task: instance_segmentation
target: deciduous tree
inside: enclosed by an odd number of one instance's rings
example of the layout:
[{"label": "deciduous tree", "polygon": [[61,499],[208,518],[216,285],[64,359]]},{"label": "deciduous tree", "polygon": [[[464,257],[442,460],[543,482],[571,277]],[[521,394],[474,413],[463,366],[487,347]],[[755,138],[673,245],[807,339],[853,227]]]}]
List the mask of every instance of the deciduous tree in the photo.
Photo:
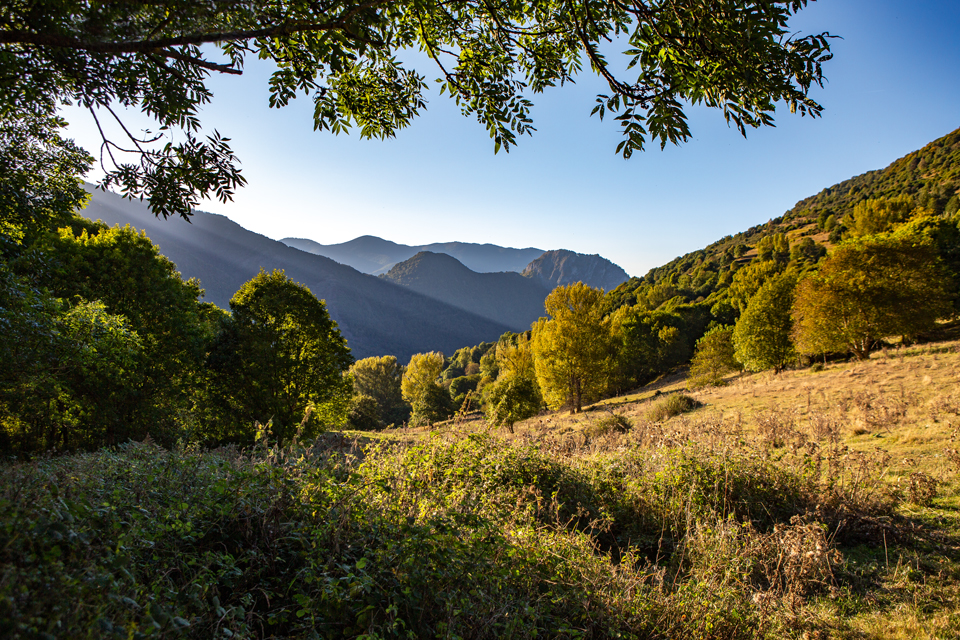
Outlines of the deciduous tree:
[{"label": "deciduous tree", "polygon": [[733,343],[733,327],[727,326],[717,326],[706,333],[697,343],[695,353],[691,362],[690,373],[690,383],[692,387],[711,385],[717,386],[723,384],[723,377],[730,372],[741,368],[735,357],[735,351]]},{"label": "deciduous tree", "polygon": [[534,324],[531,343],[537,379],[545,400],[552,409],[569,406],[571,414],[580,412],[584,401],[598,398],[605,389],[612,364],[613,346],[609,324],[603,316],[603,291],[578,282],[554,289],[545,300],[545,307],[550,319],[542,318]]},{"label": "deciduous tree", "polygon": [[812,355],[832,351],[848,351],[860,359],[866,358],[879,339],[888,336],[913,336],[934,326],[937,319],[951,313],[946,278],[932,244],[918,236],[870,236],[858,240],[845,242],[824,260],[819,271],[806,277],[800,284],[793,310],[796,326],[795,336],[799,352]]},{"label": "deciduous tree", "polygon": [[308,288],[291,280],[280,269],[269,273],[263,271],[242,286],[230,301],[232,315],[212,351],[210,362],[219,382],[216,391],[232,408],[231,415],[225,416],[226,439],[249,439],[253,422],[267,423],[272,420],[274,434],[282,443],[292,438],[310,409],[309,418],[304,423],[308,437],[324,426],[344,424],[351,395],[350,382],[343,375],[352,362],[349,350],[335,322],[329,317],[325,303],[314,296]]},{"label": "deciduous tree", "polygon": [[406,367],[402,377],[401,387],[403,398],[412,406],[411,424],[429,424],[446,419],[453,413],[453,405],[449,393],[440,385],[440,378],[445,367],[444,355],[436,351],[430,353],[414,354]]},{"label": "deciduous tree", "polygon": [[395,356],[368,357],[358,361],[351,366],[349,371],[353,378],[354,393],[359,396],[368,396],[374,400],[378,408],[378,419],[384,424],[402,424],[409,416],[410,408],[403,398],[401,388],[404,367],[399,364]]},{"label": "deciduous tree", "polygon": [[904,194],[891,198],[866,199],[856,204],[853,210],[844,221],[850,235],[854,237],[862,237],[891,231],[896,224],[905,221],[914,207],[913,199],[908,195]]},{"label": "deciduous tree", "polygon": [[765,283],[750,300],[746,308],[734,328],[733,337],[736,359],[748,369],[758,371],[772,368],[777,374],[796,356],[791,337],[793,323],[791,312],[797,278],[789,272],[772,278]]}]

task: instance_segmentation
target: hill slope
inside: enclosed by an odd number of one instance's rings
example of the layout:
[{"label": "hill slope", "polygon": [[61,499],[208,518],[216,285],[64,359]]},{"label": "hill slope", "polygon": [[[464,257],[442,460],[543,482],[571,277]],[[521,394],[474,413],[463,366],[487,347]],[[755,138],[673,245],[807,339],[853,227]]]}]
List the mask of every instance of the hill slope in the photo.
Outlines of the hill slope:
[{"label": "hill slope", "polygon": [[446,254],[455,258],[469,269],[479,273],[510,271],[521,272],[529,262],[542,254],[544,250],[533,248],[516,249],[489,244],[478,244],[458,242],[438,243],[415,246],[404,245],[368,235],[340,244],[324,245],[308,239],[284,238],[281,242],[310,253],[325,256],[343,264],[349,265],[362,272],[377,275],[385,273],[398,263],[409,259],[421,251]]},{"label": "hill slope", "polygon": [[531,323],[544,314],[544,299],[550,291],[538,282],[514,272],[486,273],[476,273],[451,256],[445,254],[422,251],[411,258],[394,266],[390,271],[380,277],[411,289],[422,294],[511,327],[515,331],[524,331],[530,328]]},{"label": "hill slope", "polygon": [[883,169],[867,172],[824,189],[816,195],[803,199],[783,215],[734,235],[725,237],[702,249],[688,253],[648,272],[645,276],[631,278],[608,295],[608,308],[612,309],[623,304],[634,304],[657,285],[670,291],[663,300],[680,295],[686,302],[715,301],[724,294],[731,281],[729,276],[755,256],[757,243],[766,236],[784,233],[794,245],[807,236],[817,243],[828,247],[832,244],[831,235],[822,224],[831,215],[838,225],[857,203],[869,198],[888,198],[904,194],[911,195],[916,205],[925,207],[939,214],[955,214],[960,206],[960,128],[895,161]]},{"label": "hill slope", "polygon": [[332,318],[337,321],[355,357],[392,354],[404,361],[414,353],[435,350],[450,354],[462,346],[495,339],[510,327],[430,298],[388,281],[364,274],[327,258],[303,252],[245,229],[223,216],[196,211],[191,224],[181,219],[157,220],[143,203],[126,200],[114,194],[93,190],[91,203],[80,214],[92,220],[100,219],[109,225],[130,225],[145,232],[176,265],[185,278],[198,278],[206,291],[205,299],[225,308],[234,292],[261,269],[284,269],[289,277],[305,285],[319,298],[325,299]]}]

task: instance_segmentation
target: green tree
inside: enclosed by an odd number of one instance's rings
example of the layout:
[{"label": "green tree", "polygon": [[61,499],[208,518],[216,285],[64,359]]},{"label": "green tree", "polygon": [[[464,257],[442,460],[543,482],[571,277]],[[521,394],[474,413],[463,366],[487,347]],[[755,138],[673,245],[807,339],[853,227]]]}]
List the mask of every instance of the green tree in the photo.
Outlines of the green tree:
[{"label": "green tree", "polygon": [[[439,68],[441,88],[489,130],[496,149],[512,147],[518,135],[532,132],[530,95],[573,79],[584,61],[609,85],[593,112],[613,117],[623,131],[618,150],[626,157],[652,139],[663,145],[685,141],[690,135],[683,103],[715,107],[740,130],[772,124],[777,101],[816,117],[822,108],[808,96],[811,87],[822,84],[822,63],[830,57],[828,34],[797,37],[788,22],[808,1],[698,0],[687,2],[455,2],[192,2],[188,0],[6,3],[0,28],[0,110],[5,121],[22,123],[36,114],[45,121],[33,139],[55,136],[64,124],[52,118],[58,103],[79,104],[99,119],[118,116],[117,104],[141,110],[158,123],[159,140],[104,140],[105,185],[116,185],[130,196],[145,196],[156,213],[185,215],[204,197],[228,198],[244,182],[226,138],[215,132],[204,139],[198,112],[211,98],[210,73],[241,75],[247,55],[272,60],[278,66],[269,81],[270,106],[283,107],[302,91],[314,101],[314,128],[339,133],[355,125],[363,137],[389,137],[424,110],[425,76],[397,58],[400,51],[419,50]],[[630,45],[623,60],[609,60],[602,44],[623,34]]]},{"label": "green tree", "polygon": [[620,388],[633,388],[681,363],[686,355],[683,341],[684,319],[680,314],[664,310],[646,311],[641,304],[630,307],[621,307],[610,316],[611,330],[616,346]]},{"label": "green tree", "polygon": [[543,399],[537,379],[530,334],[511,334],[508,339],[498,341],[495,352],[499,375],[496,381],[484,389],[484,406],[487,418],[492,424],[507,426],[511,433],[515,422],[531,417],[540,412],[544,405]]},{"label": "green tree", "polygon": [[764,261],[773,261],[779,263],[785,263],[789,260],[790,254],[790,241],[784,233],[777,233],[764,237],[759,240],[756,246],[759,260]]},{"label": "green tree", "polygon": [[395,356],[367,357],[354,363],[349,370],[353,380],[354,393],[359,396],[368,396],[374,400],[378,408],[377,417],[385,425],[404,423],[409,417],[410,407],[403,399],[401,385],[404,369],[398,362]]},{"label": "green tree", "polygon": [[443,354],[436,352],[414,354],[405,369],[401,383],[402,397],[413,407],[410,421],[412,425],[430,424],[447,419],[453,412],[453,404],[449,394],[440,384],[440,379],[446,363]]},{"label": "green tree", "polygon": [[202,366],[205,344],[216,328],[210,317],[217,313],[211,306],[198,302],[202,292],[196,280],[184,281],[172,262],[160,254],[158,248],[145,235],[130,228],[109,227],[73,216],[65,227],[37,234],[29,249],[10,261],[11,268],[69,304],[79,300],[104,303],[105,313],[123,316],[125,324],[138,335],[145,356],[139,374],[128,382],[140,402],[125,405],[127,419],[132,423],[149,424],[152,437],[169,445],[178,437],[182,414],[189,410]]},{"label": "green tree", "polygon": [[894,335],[911,336],[934,327],[937,319],[951,313],[947,279],[932,243],[914,235],[868,237],[842,243],[824,260],[819,271],[806,277],[799,285],[793,311],[796,324],[795,336],[799,352],[811,355],[834,351],[848,351],[860,359],[866,358],[880,338]]},{"label": "green tree", "polygon": [[791,314],[796,278],[793,274],[787,273],[773,277],[764,284],[750,300],[746,308],[734,328],[733,337],[736,359],[748,369],[756,371],[772,368],[777,374],[796,356],[791,337],[793,323]]},{"label": "green tree", "polygon": [[135,381],[143,374],[144,359],[141,341],[122,316],[109,314],[102,303],[81,301],[71,306],[33,287],[7,270],[0,268],[0,277],[5,281],[0,289],[0,359],[4,363],[0,370],[0,452],[28,454],[55,449],[61,451],[92,448],[118,443],[130,437],[143,438],[150,428],[147,422],[130,420],[131,407],[136,407],[141,400]]},{"label": "green tree", "polygon": [[896,224],[904,222],[914,207],[913,199],[908,195],[904,194],[891,198],[866,199],[856,204],[851,213],[847,215],[844,221],[849,232],[852,237],[862,237],[891,231]]},{"label": "green tree", "polygon": [[552,409],[569,406],[571,414],[580,412],[584,401],[596,400],[605,391],[613,360],[613,342],[609,324],[603,316],[603,291],[579,282],[554,289],[545,299],[545,308],[551,319],[540,318],[533,326],[531,344],[537,380],[546,402]]},{"label": "green tree", "polygon": [[543,406],[543,401],[539,386],[536,379],[526,376],[509,376],[499,379],[488,387],[485,398],[485,413],[487,418],[492,424],[506,426],[510,432],[514,433],[514,423],[535,416],[540,412]]},{"label": "green tree", "polygon": [[779,272],[782,266],[773,261],[756,261],[752,262],[744,268],[738,270],[734,275],[729,288],[729,294],[732,305],[738,309],[741,314],[745,311],[750,300],[767,280]]},{"label": "green tree", "polygon": [[[94,159],[70,140],[65,140],[56,133],[67,125],[62,119],[34,114],[24,114],[17,118],[0,117],[0,239],[22,243],[28,240],[30,235],[71,219],[75,211],[83,206],[89,198],[83,187],[82,177],[89,169]],[[0,256],[11,248],[0,246]]]},{"label": "green tree", "polygon": [[691,362],[690,373],[690,385],[694,388],[709,385],[718,386],[723,384],[723,377],[730,372],[741,368],[735,357],[735,351],[733,343],[733,327],[727,326],[717,326],[710,330],[697,342],[696,350]]},{"label": "green tree", "polygon": [[215,377],[212,402],[223,402],[229,410],[218,417],[219,429],[209,435],[221,440],[250,440],[252,423],[272,421],[273,433],[281,443],[289,441],[302,423],[307,437],[313,436],[325,425],[343,425],[352,393],[349,377],[343,375],[352,362],[349,350],[335,322],[329,316],[325,303],[314,296],[308,288],[291,280],[280,269],[267,273],[263,271],[242,286],[230,301],[232,314],[211,351],[209,362]]},{"label": "green tree", "polygon": [[815,265],[826,253],[826,248],[822,245],[817,244],[813,239],[808,236],[803,238],[791,248],[790,255],[790,261],[804,266],[808,265]]}]

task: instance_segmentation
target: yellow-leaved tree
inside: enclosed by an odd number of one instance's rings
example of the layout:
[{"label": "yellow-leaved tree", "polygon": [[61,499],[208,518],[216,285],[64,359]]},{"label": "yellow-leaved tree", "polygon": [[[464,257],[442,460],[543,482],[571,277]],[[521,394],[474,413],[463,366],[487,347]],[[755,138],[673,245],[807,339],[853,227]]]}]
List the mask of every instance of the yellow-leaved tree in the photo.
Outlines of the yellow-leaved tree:
[{"label": "yellow-leaved tree", "polygon": [[446,419],[453,413],[452,401],[448,392],[440,385],[440,378],[445,366],[445,359],[442,353],[436,352],[414,354],[402,375],[401,386],[402,397],[412,406],[411,425],[428,424]]},{"label": "yellow-leaved tree", "polygon": [[554,289],[545,300],[545,308],[550,318],[542,318],[534,324],[531,343],[537,380],[547,405],[554,409],[568,405],[571,413],[581,412],[584,401],[596,400],[606,388],[608,375],[613,363],[614,348],[609,322],[605,319],[602,306],[603,292],[579,282]]}]

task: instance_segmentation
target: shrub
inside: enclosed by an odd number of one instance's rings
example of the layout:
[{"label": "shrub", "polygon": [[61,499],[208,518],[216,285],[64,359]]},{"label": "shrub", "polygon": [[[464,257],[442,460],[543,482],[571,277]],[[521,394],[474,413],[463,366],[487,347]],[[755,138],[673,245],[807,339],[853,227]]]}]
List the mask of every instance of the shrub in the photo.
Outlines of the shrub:
[{"label": "shrub", "polygon": [[609,415],[601,418],[591,425],[588,426],[584,431],[588,436],[597,437],[611,434],[612,433],[625,433],[633,427],[633,423],[624,415],[615,413],[610,413]]},{"label": "shrub", "polygon": [[647,419],[652,422],[662,422],[678,415],[692,411],[702,406],[702,403],[684,394],[672,394],[655,402],[651,408],[647,411]]}]

